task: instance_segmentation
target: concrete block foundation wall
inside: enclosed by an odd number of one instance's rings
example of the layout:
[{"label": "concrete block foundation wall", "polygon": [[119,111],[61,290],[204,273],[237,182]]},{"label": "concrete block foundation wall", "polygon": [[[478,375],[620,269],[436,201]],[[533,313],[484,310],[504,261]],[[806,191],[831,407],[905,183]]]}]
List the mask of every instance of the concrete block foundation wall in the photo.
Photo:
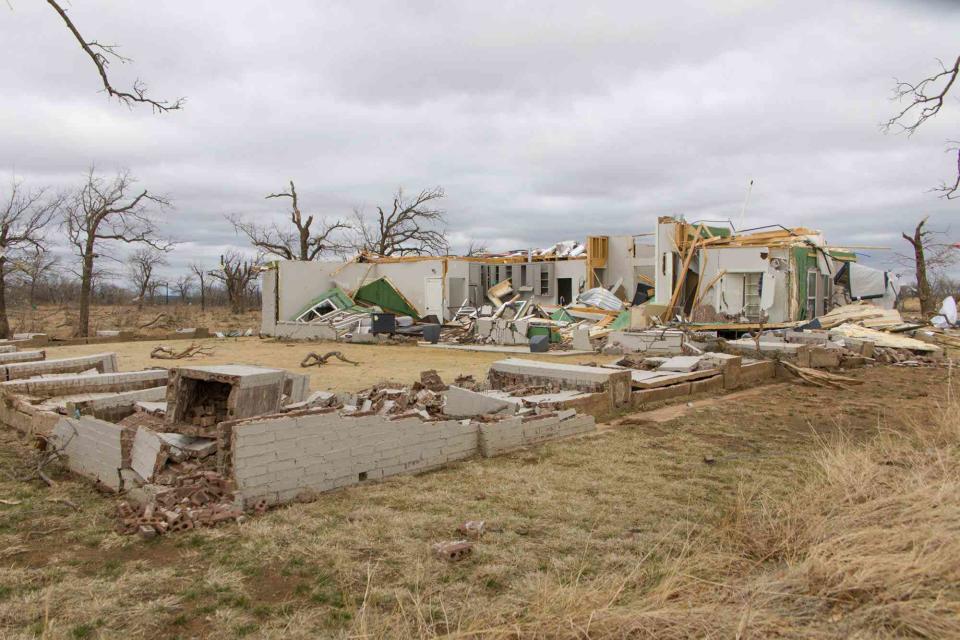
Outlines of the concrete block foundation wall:
[{"label": "concrete block foundation wall", "polygon": [[87,356],[31,362],[8,364],[0,366],[0,378],[8,381],[34,377],[45,374],[58,373],[78,373],[92,369],[96,369],[100,373],[113,373],[118,370],[116,353],[104,353]]},{"label": "concrete block foundation wall", "polygon": [[26,435],[49,432],[60,419],[60,414],[31,405],[27,399],[17,396],[27,396],[35,398],[43,398],[90,393],[138,391],[165,384],[168,375],[166,370],[150,370],[138,372],[116,373],[101,375],[80,375],[31,380],[21,380],[0,383],[0,422],[9,426]]},{"label": "concrete block foundation wall", "polygon": [[53,440],[66,457],[68,469],[77,473],[99,481],[115,491],[120,490],[120,480],[119,471],[124,465],[122,450],[123,427],[91,417],[82,417],[78,419],[61,418],[53,429]]},{"label": "concrete block foundation wall", "polygon": [[382,416],[350,417],[331,411],[293,417],[280,417],[233,425],[231,440],[232,473],[245,502],[263,499],[272,504],[291,501],[303,490],[326,491],[354,484],[366,479],[379,479],[398,474],[424,471],[475,455],[478,449],[477,424],[465,421],[426,422],[413,418],[392,421]]},{"label": "concrete block foundation wall", "polygon": [[595,420],[592,416],[577,414],[575,410],[567,410],[555,415],[534,416],[525,418],[518,417],[491,423],[480,423],[479,428],[479,443],[481,454],[485,457],[492,457],[522,447],[540,444],[549,441],[596,431]]},{"label": "concrete block foundation wall", "polygon": [[629,406],[631,402],[631,373],[627,370],[619,370],[596,367],[551,363],[513,358],[492,363],[487,377],[493,389],[502,389],[517,385],[543,386],[593,393],[604,393],[607,397],[606,403],[598,403],[593,398],[586,406],[591,407],[591,414],[600,420],[612,414],[620,408]]},{"label": "concrete block foundation wall", "polygon": [[30,350],[26,351],[0,352],[0,364],[6,364],[41,361],[46,357],[45,351],[41,350]]},{"label": "concrete block foundation wall", "polygon": [[132,391],[158,386],[165,386],[168,378],[167,369],[156,369],[133,372],[113,373],[106,375],[78,375],[32,380],[22,380],[0,383],[0,395],[22,394],[39,397],[49,397],[87,393]]}]

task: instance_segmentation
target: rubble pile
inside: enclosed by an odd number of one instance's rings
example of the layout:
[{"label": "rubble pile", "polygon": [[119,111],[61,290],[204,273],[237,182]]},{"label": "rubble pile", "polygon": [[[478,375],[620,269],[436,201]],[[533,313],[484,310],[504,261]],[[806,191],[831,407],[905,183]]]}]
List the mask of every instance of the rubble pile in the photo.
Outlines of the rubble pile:
[{"label": "rubble pile", "polygon": [[245,513],[235,506],[234,483],[213,471],[201,471],[175,477],[172,485],[155,493],[152,498],[139,504],[123,501],[117,505],[117,532],[123,535],[138,534],[146,539],[169,533],[185,531],[198,527],[211,527],[230,522],[243,522]]}]

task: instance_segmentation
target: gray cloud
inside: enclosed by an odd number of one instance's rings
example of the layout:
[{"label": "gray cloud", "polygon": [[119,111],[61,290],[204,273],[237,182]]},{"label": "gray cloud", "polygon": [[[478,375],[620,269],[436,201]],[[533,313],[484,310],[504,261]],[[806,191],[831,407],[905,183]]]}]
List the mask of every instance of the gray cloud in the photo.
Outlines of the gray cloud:
[{"label": "gray cloud", "polygon": [[[440,184],[446,188],[451,240],[461,248],[474,239],[499,249],[543,244],[593,233],[645,233],[660,214],[738,221],[747,181],[756,180],[745,222],[750,227],[778,222],[822,228],[833,243],[899,245],[899,232],[927,213],[940,229],[956,217],[956,206],[927,191],[951,172],[943,141],[957,136],[955,103],[911,138],[881,134],[877,125],[895,110],[889,100],[894,76],[917,79],[934,69],[936,56],[953,57],[958,8],[951,2],[674,2],[653,7],[647,3],[470,3],[430,2],[325,3],[179,2],[121,5],[106,0],[70,3],[71,16],[88,37],[121,44],[134,63],[112,66],[115,83],[145,78],[154,97],[188,97],[184,111],[160,115],[111,103],[99,92],[95,72],[48,6],[17,0],[0,18],[0,37],[8,60],[0,75],[0,172],[14,172],[34,185],[70,186],[93,164],[106,173],[128,166],[147,188],[171,196],[177,209],[164,214],[164,230],[184,243],[171,256],[171,274],[195,258],[213,264],[226,247],[244,245],[223,218],[227,214],[281,220],[282,207],[262,197],[295,179],[305,208],[332,217],[347,217],[355,206],[371,209],[400,185],[412,190]],[[887,263],[889,254],[870,250],[868,262]]]}]

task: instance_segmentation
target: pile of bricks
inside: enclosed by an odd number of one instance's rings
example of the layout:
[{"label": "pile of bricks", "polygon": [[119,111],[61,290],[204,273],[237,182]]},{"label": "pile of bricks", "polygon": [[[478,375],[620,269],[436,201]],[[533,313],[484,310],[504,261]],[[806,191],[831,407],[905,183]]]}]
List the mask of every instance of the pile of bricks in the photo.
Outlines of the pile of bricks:
[{"label": "pile of bricks", "polygon": [[343,406],[344,414],[359,416],[368,415],[386,415],[397,419],[417,416],[425,420],[442,419],[443,405],[443,396],[441,392],[435,392],[416,382],[412,387],[397,388],[388,384],[377,385],[356,395],[355,403]]},{"label": "pile of bricks", "polygon": [[226,399],[209,399],[202,404],[198,404],[191,407],[187,418],[192,425],[204,428],[208,428],[213,426],[224,419],[227,413],[227,406]]},{"label": "pile of bricks", "polygon": [[229,522],[242,522],[245,517],[244,512],[235,506],[235,488],[233,482],[213,471],[203,471],[177,478],[175,485],[154,495],[152,499],[141,505],[134,505],[128,502],[120,502],[117,507],[117,532],[126,535],[138,534],[145,538],[151,538],[168,533],[184,531],[203,526],[210,527]]}]

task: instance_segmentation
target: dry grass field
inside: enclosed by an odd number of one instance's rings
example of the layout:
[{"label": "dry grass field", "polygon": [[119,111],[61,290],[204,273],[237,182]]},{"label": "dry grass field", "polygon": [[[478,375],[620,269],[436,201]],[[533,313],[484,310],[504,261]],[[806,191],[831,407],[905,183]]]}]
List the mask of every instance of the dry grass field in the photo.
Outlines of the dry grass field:
[{"label": "dry grass field", "polygon": [[[405,638],[956,637],[960,632],[960,446],[956,403],[945,403],[944,369],[860,369],[866,384],[850,391],[825,390],[782,383],[662,411],[627,416],[594,435],[492,459],[467,461],[436,472],[365,484],[272,511],[243,524],[144,541],[112,532],[114,499],[98,495],[88,483],[59,474],[54,488],[12,479],[27,472],[33,454],[8,432],[0,449],[0,634],[7,638]],[[416,347],[345,346],[348,356],[378,365],[376,372],[337,363],[313,373],[315,388],[361,388],[387,368],[408,381],[422,368]],[[323,347],[244,340],[224,344],[210,361],[242,360],[295,368],[302,351]],[[431,544],[456,538],[456,526],[467,519],[486,519],[488,528],[469,559],[453,564],[432,555]],[[482,373],[493,354],[454,353],[451,363],[431,351],[440,372]],[[125,368],[144,367],[151,343],[117,344]],[[92,350],[92,346],[55,349],[51,356]]]},{"label": "dry grass field", "polygon": [[[205,311],[201,311],[198,305],[188,305],[172,303],[165,305],[146,305],[141,309],[134,305],[96,305],[91,308],[90,334],[95,335],[97,330],[125,330],[147,335],[156,335],[166,333],[178,328],[193,327],[207,327],[212,331],[247,330],[260,331],[260,308],[241,314],[232,314],[227,307],[210,307]],[[8,318],[13,332],[45,333],[56,338],[69,338],[75,336],[78,316],[76,306],[41,305],[34,309],[26,306],[8,308]]]}]

